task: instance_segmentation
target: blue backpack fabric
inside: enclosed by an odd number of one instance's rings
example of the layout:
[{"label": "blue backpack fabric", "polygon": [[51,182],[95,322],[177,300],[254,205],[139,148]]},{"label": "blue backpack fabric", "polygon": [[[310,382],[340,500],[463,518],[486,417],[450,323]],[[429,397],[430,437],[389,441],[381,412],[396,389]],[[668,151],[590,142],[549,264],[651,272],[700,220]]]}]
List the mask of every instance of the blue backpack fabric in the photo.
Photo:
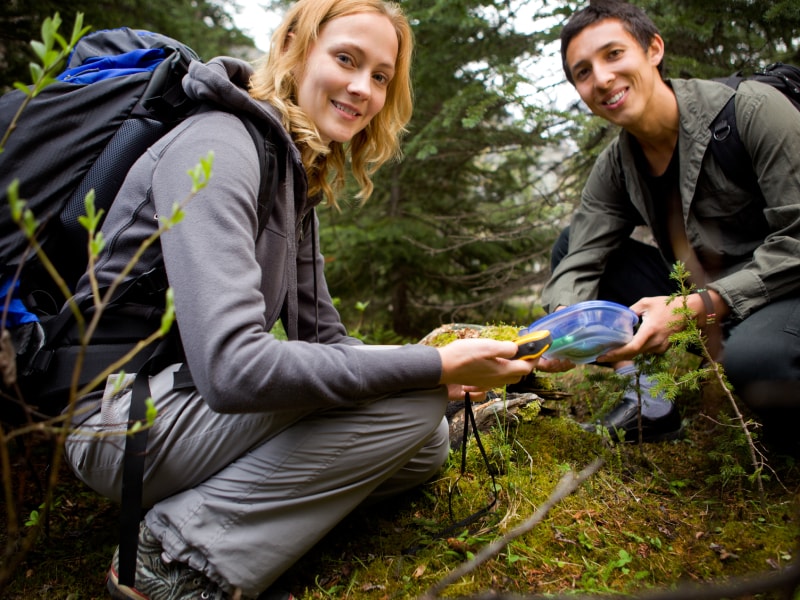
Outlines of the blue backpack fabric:
[{"label": "blue backpack fabric", "polygon": [[[40,224],[36,238],[72,291],[87,266],[87,231],[79,224],[87,191],[94,189],[96,208],[107,213],[131,166],[148,147],[201,106],[186,96],[181,83],[191,61],[201,60],[187,45],[159,33],[123,28],[93,32],[80,40],[71,54],[64,71],[26,106],[0,157],[0,307],[0,326],[10,332],[15,347],[18,387],[5,381],[0,390],[36,408],[35,414],[47,417],[59,414],[66,404],[71,372],[69,328],[73,325],[69,311],[59,314],[66,299],[41,266],[26,237],[12,219],[6,191],[12,180],[19,179],[19,191]],[[167,278],[157,271],[146,281],[132,282],[107,313],[112,316],[127,311],[131,318],[109,318],[87,350],[86,366],[80,377],[83,384],[158,326],[158,313],[151,311],[147,329],[138,317],[152,305],[162,303]],[[263,230],[276,190],[274,150],[258,126],[245,116],[239,115],[258,148],[262,177],[259,199],[259,222]],[[0,132],[5,132],[26,96],[21,90],[15,90],[0,97]],[[7,422],[31,417],[4,406],[2,421]],[[125,371],[134,371],[148,356],[142,353]],[[144,307],[137,315],[129,310],[133,305]]]},{"label": "blue backpack fabric", "polygon": [[[753,168],[751,159],[740,138],[736,124],[735,94],[723,108],[711,124],[712,140],[710,147],[715,159],[729,179],[742,187],[760,195],[760,188]],[[797,66],[776,62],[752,74],[744,76],[740,71],[725,78],[714,79],[736,89],[743,80],[753,80],[773,86],[784,94],[799,112],[800,110],[800,70]]]}]

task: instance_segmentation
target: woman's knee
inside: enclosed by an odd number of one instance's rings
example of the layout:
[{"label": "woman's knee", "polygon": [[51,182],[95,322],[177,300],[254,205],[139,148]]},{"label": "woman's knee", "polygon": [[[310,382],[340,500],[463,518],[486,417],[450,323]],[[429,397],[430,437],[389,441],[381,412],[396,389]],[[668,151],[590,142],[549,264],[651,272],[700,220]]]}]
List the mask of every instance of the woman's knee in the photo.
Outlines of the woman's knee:
[{"label": "woman's knee", "polygon": [[431,448],[433,458],[431,462],[435,465],[433,469],[434,472],[444,465],[449,455],[450,447],[450,430],[448,421],[444,418],[442,418],[437,428],[425,447]]},{"label": "woman's knee", "polygon": [[447,459],[450,447],[449,440],[449,427],[444,415],[448,400],[446,390],[442,388],[413,394],[399,399],[398,409],[401,413],[400,419],[404,424],[403,429],[410,427],[414,433],[398,434],[406,439],[405,444],[409,444],[418,448],[417,454],[415,458],[421,464],[430,465],[431,474],[437,470]]},{"label": "woman's knee", "polygon": [[433,389],[410,392],[391,398],[389,402],[396,402],[395,409],[401,416],[403,421],[419,427],[422,435],[426,437],[430,435],[438,425],[445,413],[448,401],[448,393],[445,385]]}]

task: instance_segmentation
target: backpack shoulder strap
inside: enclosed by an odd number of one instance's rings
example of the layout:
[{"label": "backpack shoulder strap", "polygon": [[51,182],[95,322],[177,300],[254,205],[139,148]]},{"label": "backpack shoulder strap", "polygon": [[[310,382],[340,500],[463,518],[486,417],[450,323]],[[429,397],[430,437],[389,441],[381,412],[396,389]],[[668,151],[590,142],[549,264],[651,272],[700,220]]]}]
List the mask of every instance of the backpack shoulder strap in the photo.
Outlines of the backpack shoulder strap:
[{"label": "backpack shoulder strap", "polygon": [[260,236],[268,221],[277,196],[279,180],[277,152],[275,147],[268,138],[248,116],[239,115],[254,143],[258,154],[260,169],[260,180],[258,198],[258,231]]},{"label": "backpack shoulder strap", "polygon": [[[734,94],[711,123],[710,127],[712,138],[710,144],[710,148],[716,161],[727,177],[738,185],[744,188],[760,194],[760,188],[752,164],[750,156],[740,138],[736,122],[735,107],[735,101],[736,95]],[[744,78],[739,73],[724,79],[718,80],[735,89]]]}]

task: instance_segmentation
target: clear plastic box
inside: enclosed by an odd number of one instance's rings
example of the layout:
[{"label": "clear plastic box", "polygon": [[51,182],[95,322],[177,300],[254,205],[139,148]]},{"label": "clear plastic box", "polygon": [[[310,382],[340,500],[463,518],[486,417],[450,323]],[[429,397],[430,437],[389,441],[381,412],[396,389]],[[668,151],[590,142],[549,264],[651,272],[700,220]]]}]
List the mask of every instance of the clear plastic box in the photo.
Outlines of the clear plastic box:
[{"label": "clear plastic box", "polygon": [[545,329],[550,331],[553,339],[552,346],[542,355],[547,358],[555,358],[570,361],[577,364],[589,363],[608,350],[624,345],[632,339],[635,327],[639,321],[638,315],[623,305],[608,301],[592,300],[578,303],[541,318],[519,332],[520,336],[533,331]]}]

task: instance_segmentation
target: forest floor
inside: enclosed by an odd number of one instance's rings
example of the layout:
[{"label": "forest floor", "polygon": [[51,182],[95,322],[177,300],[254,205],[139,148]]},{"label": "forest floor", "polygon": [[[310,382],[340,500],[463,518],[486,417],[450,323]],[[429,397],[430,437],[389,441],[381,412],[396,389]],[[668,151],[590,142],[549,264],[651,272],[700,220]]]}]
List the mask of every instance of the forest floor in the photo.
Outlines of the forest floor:
[{"label": "forest floor", "polygon": [[[590,419],[616,401],[620,393],[601,368],[586,366],[565,374],[542,376],[549,389],[564,392],[532,404],[480,435],[493,469],[496,489],[473,437],[467,445],[466,471],[461,475],[461,453],[456,450],[438,479],[389,503],[358,510],[340,524],[283,577],[280,583],[301,599],[370,599],[417,598],[490,544],[527,522],[547,501],[563,474],[580,471],[599,456],[603,466],[572,494],[555,504],[539,524],[503,546],[501,552],[445,588],[442,597],[462,597],[489,591],[519,594],[635,593],[656,588],[668,589],[684,583],[724,582],[755,573],[779,573],[797,559],[800,471],[794,459],[766,450],[768,463],[762,474],[763,498],[759,492],[740,429],[726,424],[731,412],[729,401],[713,383],[681,394],[676,401],[685,423],[685,437],[671,442],[643,445],[611,444],[603,436],[583,431],[576,422]],[[47,535],[41,538],[2,597],[13,600],[105,598],[104,577],[117,540],[118,507],[94,494],[64,469]],[[46,474],[48,456],[40,449],[32,454],[32,471],[16,453],[15,473]],[[484,508],[496,491],[497,503],[474,523],[446,533],[447,526]],[[35,510],[38,496],[29,476],[24,510]],[[765,594],[746,598],[779,597]]]}]

